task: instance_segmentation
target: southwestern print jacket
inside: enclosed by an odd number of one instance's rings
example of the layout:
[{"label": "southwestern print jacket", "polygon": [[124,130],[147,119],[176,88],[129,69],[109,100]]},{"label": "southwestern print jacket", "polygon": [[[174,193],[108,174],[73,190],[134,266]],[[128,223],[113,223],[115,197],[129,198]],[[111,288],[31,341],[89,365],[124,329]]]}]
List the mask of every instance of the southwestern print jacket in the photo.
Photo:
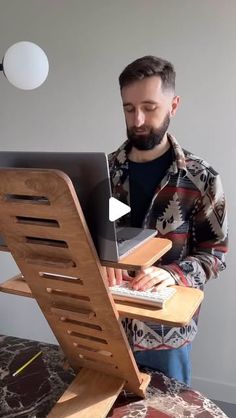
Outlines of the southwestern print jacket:
[{"label": "southwestern print jacket", "polygon": [[[155,264],[169,271],[178,285],[187,286],[203,289],[205,284],[209,279],[217,277],[220,271],[225,268],[224,256],[227,250],[227,221],[224,195],[220,178],[217,172],[204,161],[189,152],[182,149],[174,137],[168,133],[168,137],[173,153],[173,162],[157,188],[143,222],[143,228],[156,228],[158,232],[158,237],[165,237],[172,241],[172,248]],[[181,328],[173,328],[152,323],[144,323],[140,321],[127,319],[122,321],[133,350],[177,348],[193,340],[197,331],[198,310],[188,325]],[[127,141],[116,151],[109,155],[109,163],[113,196],[129,206],[129,176],[127,155],[128,151],[128,143]],[[119,225],[130,226],[130,213],[118,220]]]}]

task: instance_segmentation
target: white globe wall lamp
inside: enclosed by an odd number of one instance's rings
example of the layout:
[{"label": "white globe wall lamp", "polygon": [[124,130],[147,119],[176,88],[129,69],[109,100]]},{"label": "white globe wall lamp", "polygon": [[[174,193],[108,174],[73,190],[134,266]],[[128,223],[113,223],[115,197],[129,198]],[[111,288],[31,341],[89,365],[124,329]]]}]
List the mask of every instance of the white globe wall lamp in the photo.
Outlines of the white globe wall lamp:
[{"label": "white globe wall lamp", "polygon": [[47,78],[49,69],[49,65],[47,56],[43,50],[37,45],[31,42],[25,41],[21,41],[9,47],[4,56],[2,62],[0,65],[0,71],[2,71],[10,83],[16,87],[23,90],[31,90],[36,88],[40,86]]}]

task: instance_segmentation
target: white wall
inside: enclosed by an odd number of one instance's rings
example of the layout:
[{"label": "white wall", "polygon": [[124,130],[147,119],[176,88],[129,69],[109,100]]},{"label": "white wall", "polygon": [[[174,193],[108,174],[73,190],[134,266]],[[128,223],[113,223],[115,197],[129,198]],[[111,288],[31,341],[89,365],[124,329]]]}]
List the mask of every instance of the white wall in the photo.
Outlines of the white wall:
[{"label": "white wall", "polygon": [[[125,132],[120,102],[117,78],[124,66],[132,60],[145,54],[154,54],[171,60],[175,65],[177,72],[177,92],[182,98],[182,106],[170,130],[184,146],[208,160],[222,175],[230,211],[231,253],[228,257],[228,270],[221,275],[221,279],[209,284],[202,310],[199,334],[195,342],[193,352],[193,384],[211,397],[234,402],[236,398],[236,363],[233,356],[236,351],[235,323],[236,317],[235,303],[236,283],[234,279],[233,243],[235,243],[235,220],[236,206],[234,197],[235,187],[233,168],[235,149],[236,119],[235,115],[236,33],[235,17],[236,13],[236,4],[234,0],[200,0],[196,2],[187,0],[57,0],[0,0],[0,58],[11,44],[21,40],[31,40],[40,45],[48,55],[50,63],[50,71],[48,79],[42,87],[32,92],[24,92],[13,88],[2,75],[0,81],[0,119],[1,125],[0,140],[1,150],[82,150],[100,150],[108,152],[117,147],[124,138]],[[0,333],[48,341],[55,341],[35,302],[28,299],[0,294]],[[1,281],[15,272],[16,268],[9,255],[1,254]]]}]

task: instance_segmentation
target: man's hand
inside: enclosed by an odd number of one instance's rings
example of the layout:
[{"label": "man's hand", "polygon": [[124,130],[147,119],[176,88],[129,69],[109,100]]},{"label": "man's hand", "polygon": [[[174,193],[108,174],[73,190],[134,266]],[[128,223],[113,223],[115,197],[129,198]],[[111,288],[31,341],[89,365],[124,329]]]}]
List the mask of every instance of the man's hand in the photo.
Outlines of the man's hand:
[{"label": "man's hand", "polygon": [[129,279],[130,277],[127,272],[126,270],[110,268],[111,267],[103,267],[106,278],[107,276],[108,286],[112,286],[121,284],[124,278],[125,280]]},{"label": "man's hand", "polygon": [[165,270],[158,267],[152,266],[142,270],[135,278],[130,281],[130,283],[131,287],[135,290],[139,290],[144,291],[154,287],[153,291],[154,290],[158,291],[168,286],[176,284],[175,280],[174,279],[169,272]]}]

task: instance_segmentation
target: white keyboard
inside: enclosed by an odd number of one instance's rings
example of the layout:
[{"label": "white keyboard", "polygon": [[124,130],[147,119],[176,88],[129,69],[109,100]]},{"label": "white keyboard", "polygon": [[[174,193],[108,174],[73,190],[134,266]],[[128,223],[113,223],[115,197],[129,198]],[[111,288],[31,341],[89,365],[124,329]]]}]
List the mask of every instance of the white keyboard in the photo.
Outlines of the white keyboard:
[{"label": "white keyboard", "polygon": [[152,291],[152,288],[145,291],[142,291],[131,289],[128,281],[124,281],[121,285],[116,285],[109,288],[115,300],[120,301],[132,301],[140,303],[147,305],[151,305],[151,306],[163,308],[166,302],[176,293],[176,289],[172,287],[167,287],[158,291]]}]

